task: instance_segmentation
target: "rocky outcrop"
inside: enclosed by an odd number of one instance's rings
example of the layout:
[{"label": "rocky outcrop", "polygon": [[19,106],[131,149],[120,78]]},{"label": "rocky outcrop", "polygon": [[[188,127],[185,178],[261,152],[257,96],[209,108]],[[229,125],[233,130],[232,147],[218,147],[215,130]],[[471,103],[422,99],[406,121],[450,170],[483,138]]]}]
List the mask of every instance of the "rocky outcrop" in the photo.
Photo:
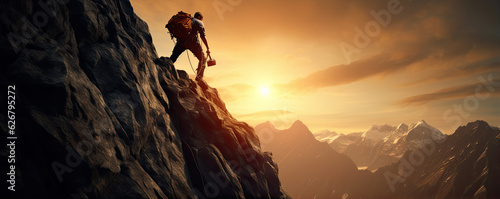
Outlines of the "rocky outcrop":
[{"label": "rocky outcrop", "polygon": [[[2,188],[2,195],[11,195],[23,198],[244,198],[286,198],[278,177],[278,168],[268,153],[261,152],[259,140],[251,127],[234,119],[218,96],[217,90],[208,86],[205,82],[192,82],[185,71],[177,71],[169,58],[158,58],[146,23],[135,15],[128,0],[100,0],[40,1],[20,0],[0,2],[0,55],[2,62],[0,77],[1,88],[6,89],[9,84],[15,86],[16,98],[15,107],[16,135],[16,193]],[[8,136],[7,116],[1,113],[0,119],[3,138]],[[2,148],[1,159],[6,161],[9,151]]]}]

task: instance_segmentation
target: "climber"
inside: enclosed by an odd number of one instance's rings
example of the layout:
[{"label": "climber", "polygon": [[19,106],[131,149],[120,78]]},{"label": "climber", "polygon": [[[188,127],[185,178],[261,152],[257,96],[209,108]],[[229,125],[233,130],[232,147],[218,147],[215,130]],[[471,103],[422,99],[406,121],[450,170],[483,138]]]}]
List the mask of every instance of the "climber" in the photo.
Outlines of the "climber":
[{"label": "climber", "polygon": [[[197,73],[196,80],[201,80],[203,76],[206,65],[206,56],[204,55],[202,47],[198,39],[198,32],[200,36],[207,49],[206,53],[209,57],[210,53],[209,48],[205,33],[204,23],[202,21],[204,16],[200,12],[196,12],[194,16],[191,20],[191,29],[185,36],[179,37],[176,36],[177,42],[170,57],[171,60],[175,63],[177,59],[180,55],[182,53],[187,49],[188,49],[196,56],[199,61],[198,68],[196,69]],[[179,14],[183,13],[190,18],[190,14],[179,12]]]}]

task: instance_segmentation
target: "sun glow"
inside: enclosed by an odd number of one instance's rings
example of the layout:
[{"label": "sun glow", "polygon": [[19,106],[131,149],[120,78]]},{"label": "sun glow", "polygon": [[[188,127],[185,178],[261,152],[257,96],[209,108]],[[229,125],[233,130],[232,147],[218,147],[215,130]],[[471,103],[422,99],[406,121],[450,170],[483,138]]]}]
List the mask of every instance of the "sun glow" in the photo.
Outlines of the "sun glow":
[{"label": "sun glow", "polygon": [[269,96],[270,92],[270,90],[268,86],[262,86],[260,89],[260,94],[263,96]]}]

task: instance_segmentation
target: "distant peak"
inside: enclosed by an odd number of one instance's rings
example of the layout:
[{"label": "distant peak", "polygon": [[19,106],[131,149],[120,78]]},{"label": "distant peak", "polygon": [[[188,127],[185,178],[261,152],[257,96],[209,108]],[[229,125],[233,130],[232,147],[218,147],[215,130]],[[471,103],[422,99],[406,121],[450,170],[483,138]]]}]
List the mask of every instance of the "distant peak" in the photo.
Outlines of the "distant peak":
[{"label": "distant peak", "polygon": [[290,135],[299,136],[305,138],[304,136],[316,140],[313,134],[303,122],[299,120],[298,120],[293,123],[293,124],[287,131],[293,134]]},{"label": "distant peak", "polygon": [[395,127],[387,124],[381,125],[373,124],[367,132],[375,130],[380,131],[391,131],[395,129]]},{"label": "distant peak", "polygon": [[486,122],[482,120],[476,120],[476,121],[468,123],[467,126],[472,126],[483,127],[487,127],[491,128],[493,126],[491,126]]},{"label": "distant peak", "polygon": [[409,126],[407,124],[403,123],[402,123],[398,125],[394,132],[397,134],[403,134],[408,132]]},{"label": "distant peak", "polygon": [[453,134],[453,135],[468,136],[470,135],[474,137],[478,137],[478,138],[482,136],[491,135],[497,136],[498,134],[497,130],[491,126],[486,122],[482,120],[475,120],[477,121],[466,123],[468,124],[464,126],[460,126]]},{"label": "distant peak", "polygon": [[302,121],[298,120],[296,120],[292,125],[290,128],[290,129],[303,128],[305,127],[306,129],[307,127]]},{"label": "distant peak", "polygon": [[270,121],[266,121],[266,122],[259,124],[254,127],[254,129],[268,129],[273,131],[277,131],[277,130],[273,124]]},{"label": "distant peak", "polygon": [[379,125],[381,124],[374,124],[370,127],[375,128],[380,128],[389,127],[393,127],[391,125],[385,124]]},{"label": "distant peak", "polygon": [[438,129],[430,125],[426,122],[423,120],[421,120],[416,123],[412,124],[411,124],[408,130],[408,135],[416,136],[417,135],[429,135],[433,138],[431,139],[437,140],[444,139],[446,136]]},{"label": "distant peak", "polygon": [[409,125],[409,129],[413,129],[419,126],[425,127],[428,128],[434,128],[426,122],[427,121],[421,120],[416,123],[411,123],[413,124]]},{"label": "distant peak", "polygon": [[426,124],[427,126],[427,123],[423,120],[421,120],[417,122],[417,126],[419,124]]},{"label": "distant peak", "polygon": [[408,125],[404,123],[402,123],[398,125],[397,129],[407,129],[408,127]]},{"label": "distant peak", "polygon": [[261,124],[265,125],[270,126],[275,126],[269,121],[267,121]]},{"label": "distant peak", "polygon": [[331,131],[326,129],[319,131],[313,134],[323,135],[326,134],[324,135],[329,134],[333,135],[337,135],[339,134],[335,131]]},{"label": "distant peak", "polygon": [[365,138],[366,139],[373,140],[378,141],[376,140],[381,140],[390,135],[392,131],[393,131],[397,128],[396,127],[389,125],[385,124],[383,125],[372,125],[367,131],[363,133],[361,137]]},{"label": "distant peak", "polygon": [[298,120],[296,121],[295,121],[289,129],[290,130],[304,132],[309,132],[312,136],[312,133],[308,128],[302,121]]}]

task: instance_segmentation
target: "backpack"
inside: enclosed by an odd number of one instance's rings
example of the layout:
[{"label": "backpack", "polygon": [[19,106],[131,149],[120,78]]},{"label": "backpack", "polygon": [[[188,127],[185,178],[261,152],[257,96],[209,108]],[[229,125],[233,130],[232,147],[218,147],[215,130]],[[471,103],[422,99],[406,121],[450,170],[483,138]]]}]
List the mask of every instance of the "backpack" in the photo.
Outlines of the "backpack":
[{"label": "backpack", "polygon": [[166,25],[165,27],[167,28],[171,35],[172,39],[175,37],[177,40],[182,39],[188,35],[189,35],[192,30],[192,19],[191,14],[181,11],[177,13],[178,14],[172,16],[172,17]]}]

